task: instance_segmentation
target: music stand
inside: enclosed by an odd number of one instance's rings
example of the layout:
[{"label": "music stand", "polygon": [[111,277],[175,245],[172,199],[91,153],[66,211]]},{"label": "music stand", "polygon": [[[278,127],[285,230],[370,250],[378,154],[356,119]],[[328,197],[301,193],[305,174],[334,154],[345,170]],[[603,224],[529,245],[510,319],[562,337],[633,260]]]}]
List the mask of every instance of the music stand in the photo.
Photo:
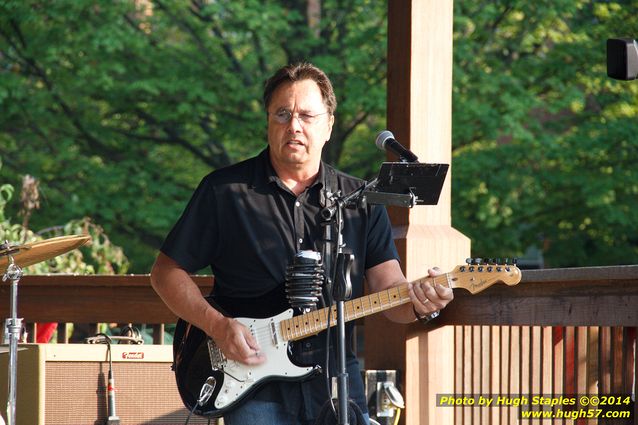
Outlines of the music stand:
[{"label": "music stand", "polygon": [[366,202],[372,204],[393,205],[411,208],[415,205],[437,205],[443,185],[449,168],[449,164],[437,164],[394,162],[383,162],[378,176],[370,186],[363,189],[362,194]]},{"label": "music stand", "polygon": [[[344,244],[342,236],[343,208],[362,208],[367,204],[390,205],[409,207],[416,205],[437,205],[450,164],[429,164],[414,162],[383,162],[377,178],[343,197],[338,193],[330,197],[328,206],[320,212],[324,221],[332,223],[333,230],[330,225],[325,227],[324,261],[327,267],[333,289],[333,298],[336,302],[337,322],[337,357],[338,425],[348,425],[348,375],[345,364],[345,331],[344,302],[351,296],[351,285],[349,277],[350,266],[354,260],[354,256],[343,252]],[[336,241],[332,237],[332,229],[336,235]]]}]

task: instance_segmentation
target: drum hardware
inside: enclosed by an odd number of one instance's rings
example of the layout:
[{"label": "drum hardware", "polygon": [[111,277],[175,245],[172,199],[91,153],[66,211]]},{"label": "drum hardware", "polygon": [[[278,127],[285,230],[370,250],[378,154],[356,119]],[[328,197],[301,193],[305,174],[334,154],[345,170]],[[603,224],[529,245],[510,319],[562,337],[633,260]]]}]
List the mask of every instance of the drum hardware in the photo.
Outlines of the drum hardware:
[{"label": "drum hardware", "polygon": [[7,406],[7,425],[16,425],[17,360],[18,344],[22,327],[22,318],[17,318],[17,300],[18,284],[23,275],[22,267],[32,265],[47,260],[84,245],[90,241],[90,236],[85,235],[77,236],[64,236],[22,245],[10,245],[8,241],[0,245],[0,271],[4,272],[2,282],[10,281],[11,288],[10,293],[10,316],[6,321],[5,328],[9,338],[9,386]]}]

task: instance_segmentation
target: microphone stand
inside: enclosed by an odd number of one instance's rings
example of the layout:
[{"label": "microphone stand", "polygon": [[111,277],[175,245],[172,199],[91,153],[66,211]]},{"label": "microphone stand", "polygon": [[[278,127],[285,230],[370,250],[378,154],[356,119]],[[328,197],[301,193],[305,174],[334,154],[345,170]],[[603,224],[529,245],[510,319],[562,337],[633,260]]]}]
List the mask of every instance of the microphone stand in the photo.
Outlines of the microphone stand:
[{"label": "microphone stand", "polygon": [[[336,303],[337,323],[337,375],[338,425],[348,425],[348,374],[346,370],[345,351],[346,340],[345,335],[344,301],[350,297],[352,289],[349,276],[350,264],[352,260],[352,256],[343,252],[342,219],[343,205],[338,199],[334,199],[333,207],[326,207],[322,212],[322,216],[326,222],[324,226],[325,243],[324,248],[324,261],[328,272],[327,281],[327,286],[332,292],[332,298]],[[336,231],[336,242],[332,238],[333,226]]]},{"label": "microphone stand", "polygon": [[[324,250],[323,255],[325,267],[328,272],[327,281],[327,286],[332,292],[332,298],[336,303],[337,339],[337,371],[338,425],[348,425],[348,405],[349,401],[348,380],[348,374],[346,368],[346,352],[345,315],[344,306],[346,301],[352,296],[352,285],[350,279],[350,271],[355,255],[344,252],[343,231],[343,210],[354,203],[366,188],[372,187],[376,184],[376,180],[356,190],[347,196],[339,197],[339,193],[327,194],[328,205],[320,212],[324,222]],[[333,238],[333,229],[336,234],[336,242]]]},{"label": "microphone stand", "polygon": [[[338,421],[338,425],[348,425],[348,375],[346,370],[345,351],[346,344],[345,333],[345,320],[344,303],[351,297],[352,287],[350,280],[350,270],[355,255],[345,253],[342,233],[343,227],[343,209],[348,208],[365,208],[368,204],[391,205],[410,208],[417,204],[426,205],[436,205],[449,166],[445,164],[424,164],[416,162],[383,163],[378,177],[341,198],[340,193],[326,193],[326,205],[321,211],[324,229],[323,260],[328,273],[326,284],[336,303],[337,323],[337,359]],[[336,242],[333,233],[333,229],[336,233]]]}]

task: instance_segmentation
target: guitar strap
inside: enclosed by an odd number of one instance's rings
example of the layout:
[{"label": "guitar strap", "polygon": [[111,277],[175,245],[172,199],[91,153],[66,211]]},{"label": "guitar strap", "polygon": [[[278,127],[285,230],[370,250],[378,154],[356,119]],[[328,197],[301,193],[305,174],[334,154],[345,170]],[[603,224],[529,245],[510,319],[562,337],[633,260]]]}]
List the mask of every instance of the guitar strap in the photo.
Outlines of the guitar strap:
[{"label": "guitar strap", "polygon": [[323,185],[322,189],[320,193],[320,205],[324,208],[333,204],[331,200],[332,194],[338,192],[338,185],[336,173],[335,169],[328,165],[324,163],[325,169]]}]

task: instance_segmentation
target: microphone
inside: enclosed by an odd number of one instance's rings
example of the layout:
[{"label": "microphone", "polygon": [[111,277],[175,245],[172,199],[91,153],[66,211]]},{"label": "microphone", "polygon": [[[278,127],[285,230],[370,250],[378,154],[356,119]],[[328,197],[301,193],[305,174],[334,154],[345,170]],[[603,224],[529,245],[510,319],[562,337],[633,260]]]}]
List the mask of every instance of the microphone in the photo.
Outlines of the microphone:
[{"label": "microphone", "polygon": [[108,425],[120,425],[120,418],[116,415],[115,394],[115,386],[113,374],[111,367],[110,366],[108,371],[108,375],[107,396],[108,394],[107,411],[108,417],[106,423]]},{"label": "microphone", "polygon": [[285,281],[285,286],[286,296],[292,308],[297,308],[303,313],[316,310],[317,304],[322,294],[322,288],[325,277],[324,268],[321,259],[321,255],[318,251],[303,250],[296,253],[291,264],[287,267]]},{"label": "microphone", "polygon": [[403,146],[395,139],[391,131],[386,130],[379,133],[375,141],[376,146],[380,149],[389,151],[393,153],[399,157],[402,162],[418,162],[418,157],[412,152],[408,149]]}]

